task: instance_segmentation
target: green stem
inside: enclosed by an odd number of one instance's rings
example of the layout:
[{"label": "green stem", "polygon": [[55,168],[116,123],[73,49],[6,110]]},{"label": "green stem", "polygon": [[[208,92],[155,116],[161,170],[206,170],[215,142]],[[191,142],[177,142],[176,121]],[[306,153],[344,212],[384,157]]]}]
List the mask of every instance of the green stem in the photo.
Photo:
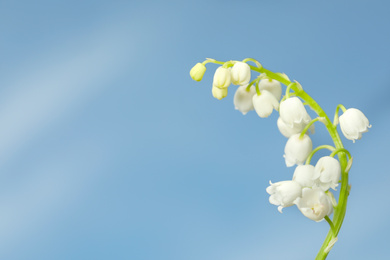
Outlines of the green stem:
[{"label": "green stem", "polygon": [[206,60],[201,63],[204,65],[206,65],[208,63],[216,63],[216,60],[208,58]]},{"label": "green stem", "polygon": [[261,80],[257,80],[255,84],[255,85],[257,96],[260,96],[261,94],[259,87],[259,81]]},{"label": "green stem", "polygon": [[330,220],[329,216],[326,215],[324,218],[328,223],[332,231],[335,232],[335,228],[333,223],[332,220]]},{"label": "green stem", "polygon": [[339,109],[341,108],[344,113],[346,110],[346,108],[341,104],[339,104],[336,108],[335,114],[333,122],[334,127],[335,125],[336,127],[339,121],[339,117],[338,115],[339,113]]},{"label": "green stem", "polygon": [[336,149],[335,152],[334,150],[330,156],[333,157],[337,154],[341,152],[346,153],[348,156],[348,158],[351,158],[351,154],[350,153],[347,149],[343,148],[338,148],[340,149]]},{"label": "green stem", "polygon": [[292,87],[296,85],[296,83],[292,83],[287,86],[285,94],[286,98],[290,98],[290,91]]},{"label": "green stem", "polygon": [[228,61],[224,63],[222,67],[224,68],[228,68],[233,66],[235,62],[233,61]]},{"label": "green stem", "polygon": [[242,61],[243,62],[248,63],[246,62],[251,61],[255,63],[257,67],[261,68],[262,67],[261,63],[256,60],[252,58],[247,58]]},{"label": "green stem", "polygon": [[305,134],[309,128],[310,128],[312,124],[322,119],[318,117],[314,119],[309,122],[302,131],[299,138],[302,139]]},{"label": "green stem", "polygon": [[321,145],[316,148],[311,152],[306,160],[305,165],[310,164],[310,162],[314,154],[318,151],[322,149],[327,149],[333,152],[336,149],[332,146],[328,145]]},{"label": "green stem", "polygon": [[[347,159],[345,153],[342,153],[339,157],[339,159],[342,171],[341,176],[341,184],[339,200],[337,207],[335,208],[333,217],[334,231],[330,230],[329,231],[322,246],[319,251],[315,259],[316,260],[321,260],[326,259],[329,252],[325,250],[331,240],[335,238],[338,234],[340,230],[346,213],[347,202],[349,193],[348,190],[349,185],[348,182],[348,174],[345,170],[347,165]],[[314,99],[311,98],[306,92],[302,90],[297,93],[297,95],[307,102],[314,111],[321,117],[325,118],[325,125],[335,145],[336,149],[344,148],[341,140],[336,128],[332,123],[327,115]]]},{"label": "green stem", "polygon": [[259,81],[259,78],[258,78],[254,79],[254,80],[250,82],[246,89],[247,92],[249,92],[252,85]]},{"label": "green stem", "polygon": [[[285,78],[279,73],[275,73],[269,70],[268,70],[261,66],[262,67],[256,67],[248,64],[251,69],[252,70],[260,73],[264,73],[270,78],[278,81],[287,86],[292,83],[292,82]],[[208,59],[204,62],[211,62],[217,64],[223,65],[227,62],[218,61],[213,59]],[[294,87],[293,90],[295,90]],[[252,58],[247,58],[250,59]]]},{"label": "green stem", "polygon": [[347,110],[344,105],[340,104],[336,107],[339,108],[341,108],[344,113],[346,110]]}]

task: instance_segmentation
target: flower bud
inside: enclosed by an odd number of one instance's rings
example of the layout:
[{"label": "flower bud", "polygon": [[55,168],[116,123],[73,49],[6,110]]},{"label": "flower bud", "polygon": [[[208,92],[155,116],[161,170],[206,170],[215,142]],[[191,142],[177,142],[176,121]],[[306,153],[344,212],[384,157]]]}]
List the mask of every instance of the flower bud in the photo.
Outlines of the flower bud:
[{"label": "flower bud", "polygon": [[312,150],[312,142],[309,136],[305,134],[301,140],[300,138],[300,134],[295,134],[290,137],[287,142],[284,150],[285,154],[284,156],[286,165],[288,167],[290,167],[296,164],[301,165],[299,164],[303,164],[311,152]]},{"label": "flower bud", "polygon": [[272,93],[278,101],[281,99],[282,90],[281,83],[278,81],[270,79],[263,79],[259,82],[258,86],[260,90],[266,90]]},{"label": "flower bud", "polygon": [[280,107],[280,116],[281,118],[288,127],[292,128],[296,126],[297,125],[304,124],[308,124],[311,120],[311,119],[306,110],[303,104],[299,98],[295,97],[291,97],[281,102]]},{"label": "flower bud", "polygon": [[230,69],[228,68],[224,68],[221,66],[219,67],[218,67],[214,75],[213,82],[213,87],[222,88],[226,88],[230,85],[231,81]]},{"label": "flower bud", "polygon": [[297,198],[294,202],[302,213],[302,214],[310,219],[318,222],[319,221],[323,220],[325,216],[329,216],[333,211],[333,206],[330,198],[325,193],[323,190],[316,188],[303,188],[302,192],[302,196]]},{"label": "flower bud", "polygon": [[293,180],[300,184],[303,187],[313,187],[314,183],[315,167],[312,165],[298,165],[294,171]]},{"label": "flower bud", "polygon": [[282,212],[282,208],[292,206],[297,198],[301,196],[302,188],[297,182],[293,181],[283,181],[272,184],[270,180],[270,186],[266,188],[266,192],[271,195],[269,199],[269,201],[271,204],[279,206],[278,209],[281,214]]},{"label": "flower bud", "polygon": [[340,126],[342,132],[346,138],[355,142],[356,139],[361,139],[363,133],[367,132],[371,125],[369,125],[369,121],[363,113],[359,110],[354,108],[350,108],[345,111],[339,118]]},{"label": "flower bud", "polygon": [[259,96],[255,94],[252,99],[254,108],[259,117],[264,118],[268,117],[272,112],[274,108],[277,112],[279,107],[279,103],[276,99],[269,91],[265,90],[263,90]]},{"label": "flower bud", "polygon": [[219,100],[220,100],[226,97],[228,93],[228,89],[226,88],[220,89],[222,88],[218,88],[214,86],[212,88],[212,93],[213,97],[214,97]]},{"label": "flower bud", "polygon": [[251,78],[251,73],[250,68],[248,64],[243,62],[236,62],[233,66],[231,70],[231,80],[234,85],[247,85],[249,82]]},{"label": "flower bud", "polygon": [[338,185],[338,181],[340,180],[341,174],[341,168],[340,164],[338,160],[332,157],[328,156],[324,156],[319,159],[315,167],[315,173],[314,177],[316,180],[316,185],[324,191],[326,191],[330,188],[334,189],[335,190]]},{"label": "flower bud", "polygon": [[206,67],[205,65],[201,63],[197,63],[190,71],[190,75],[193,80],[197,81],[201,81],[206,71]]},{"label": "flower bud", "polygon": [[234,99],[234,103],[235,109],[240,111],[244,116],[248,112],[254,109],[252,98],[256,93],[255,87],[252,84],[249,91],[246,90],[248,86],[242,86],[238,87],[236,93],[235,91]]}]

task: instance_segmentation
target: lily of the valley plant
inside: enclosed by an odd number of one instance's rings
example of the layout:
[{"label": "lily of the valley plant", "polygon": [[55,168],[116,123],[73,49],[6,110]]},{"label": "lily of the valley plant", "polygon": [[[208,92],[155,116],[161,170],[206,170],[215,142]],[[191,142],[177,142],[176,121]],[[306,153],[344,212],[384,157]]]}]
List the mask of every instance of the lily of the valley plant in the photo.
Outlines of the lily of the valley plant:
[{"label": "lily of the valley plant", "polygon": [[[190,76],[197,81],[201,81],[206,70],[206,64],[211,63],[222,65],[215,70],[212,87],[212,95],[219,100],[227,96],[229,87],[233,84],[238,86],[234,96],[234,107],[244,115],[253,110],[262,118],[269,117],[274,110],[280,113],[276,124],[281,133],[287,140],[284,152],[285,163],[287,167],[296,166],[292,179],[273,183],[270,181],[266,191],[270,196],[268,202],[277,206],[281,214],[284,207],[297,206],[304,216],[316,222],[324,220],[329,224],[330,228],[324,242],[317,255],[316,260],[325,259],[336,241],[345,216],[350,188],[348,177],[352,164],[351,154],[343,146],[337,127],[339,124],[342,133],[348,139],[354,142],[362,136],[371,127],[368,120],[360,110],[353,108],[346,109],[343,105],[337,105],[333,122],[313,98],[306,93],[298,82],[292,81],[284,73],[276,73],[266,69],[256,60],[248,58],[241,61],[229,61],[225,62],[209,59],[195,65],[190,72]],[[309,134],[314,134],[314,126],[316,122],[324,125],[328,131],[334,145],[322,145],[314,148]],[[329,155],[322,157],[314,164],[311,160],[314,154],[321,149],[329,149]],[[312,118],[307,111],[307,106],[316,113],[316,117]],[[285,94],[282,98],[282,83],[286,86]],[[333,192],[339,191],[338,201],[334,198]],[[339,109],[344,113],[339,117]],[[254,66],[247,63],[252,62]],[[255,79],[253,73],[257,74]]]}]

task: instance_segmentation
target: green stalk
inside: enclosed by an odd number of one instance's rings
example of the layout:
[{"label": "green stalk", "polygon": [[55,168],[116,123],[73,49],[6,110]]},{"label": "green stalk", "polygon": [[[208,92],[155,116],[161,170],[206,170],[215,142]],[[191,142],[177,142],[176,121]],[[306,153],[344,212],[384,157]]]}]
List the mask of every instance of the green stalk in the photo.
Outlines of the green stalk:
[{"label": "green stalk", "polygon": [[304,128],[301,133],[299,138],[302,139],[303,137],[309,129],[311,126],[311,125],[320,120],[322,119],[318,117],[314,119],[309,122]]},{"label": "green stalk", "polygon": [[[329,252],[325,251],[330,241],[335,238],[338,234],[342,225],[345,215],[346,211],[348,195],[348,174],[345,170],[347,165],[347,158],[345,153],[340,153],[339,158],[340,163],[342,171],[341,176],[341,180],[340,195],[338,204],[334,211],[333,218],[334,232],[330,229],[315,259],[316,260],[321,260],[326,259]],[[301,97],[304,101],[308,103],[313,110],[321,117],[325,118],[325,125],[335,145],[336,149],[344,149],[342,142],[336,128],[332,123],[327,115],[314,99],[311,98],[305,91],[301,90],[302,91],[298,91],[297,96]]]},{"label": "green stalk", "polygon": [[312,158],[316,152],[322,149],[327,149],[333,152],[336,149],[332,146],[328,145],[323,145],[316,147],[309,155],[306,160],[305,164],[307,165],[311,163],[310,162]]}]

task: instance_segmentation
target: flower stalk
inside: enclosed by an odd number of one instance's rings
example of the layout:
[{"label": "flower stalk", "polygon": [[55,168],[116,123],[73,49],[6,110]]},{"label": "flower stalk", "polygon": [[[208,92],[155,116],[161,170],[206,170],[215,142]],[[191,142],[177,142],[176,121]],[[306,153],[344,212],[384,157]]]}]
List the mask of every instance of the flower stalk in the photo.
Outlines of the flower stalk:
[{"label": "flower stalk", "polygon": [[328,149],[328,150],[333,152],[336,149],[332,146],[328,145],[323,145],[316,147],[309,155],[307,159],[305,164],[310,164],[310,162],[312,158],[316,152],[322,149]]},{"label": "flower stalk", "polygon": [[[345,153],[339,155],[339,159],[342,171],[341,174],[341,182],[340,195],[337,207],[334,210],[333,217],[333,221],[334,229],[330,229],[315,259],[316,260],[321,260],[326,259],[329,252],[326,252],[325,250],[329,244],[332,239],[336,238],[340,230],[346,213],[347,202],[348,198],[348,174],[345,170],[347,163],[347,159]],[[315,100],[308,94],[302,89],[295,89],[295,94],[306,102],[316,113],[320,117],[324,118],[324,123],[335,145],[336,149],[344,148],[344,147],[336,128],[330,120],[328,116],[325,112]],[[276,74],[269,71],[261,71],[262,73],[266,73],[268,77],[272,78],[279,81],[288,86],[292,83]]]},{"label": "flower stalk", "polygon": [[302,131],[300,135],[300,138],[301,140],[307,131],[311,126],[313,124],[318,121],[322,120],[322,119],[318,117],[314,119],[308,123]]}]

